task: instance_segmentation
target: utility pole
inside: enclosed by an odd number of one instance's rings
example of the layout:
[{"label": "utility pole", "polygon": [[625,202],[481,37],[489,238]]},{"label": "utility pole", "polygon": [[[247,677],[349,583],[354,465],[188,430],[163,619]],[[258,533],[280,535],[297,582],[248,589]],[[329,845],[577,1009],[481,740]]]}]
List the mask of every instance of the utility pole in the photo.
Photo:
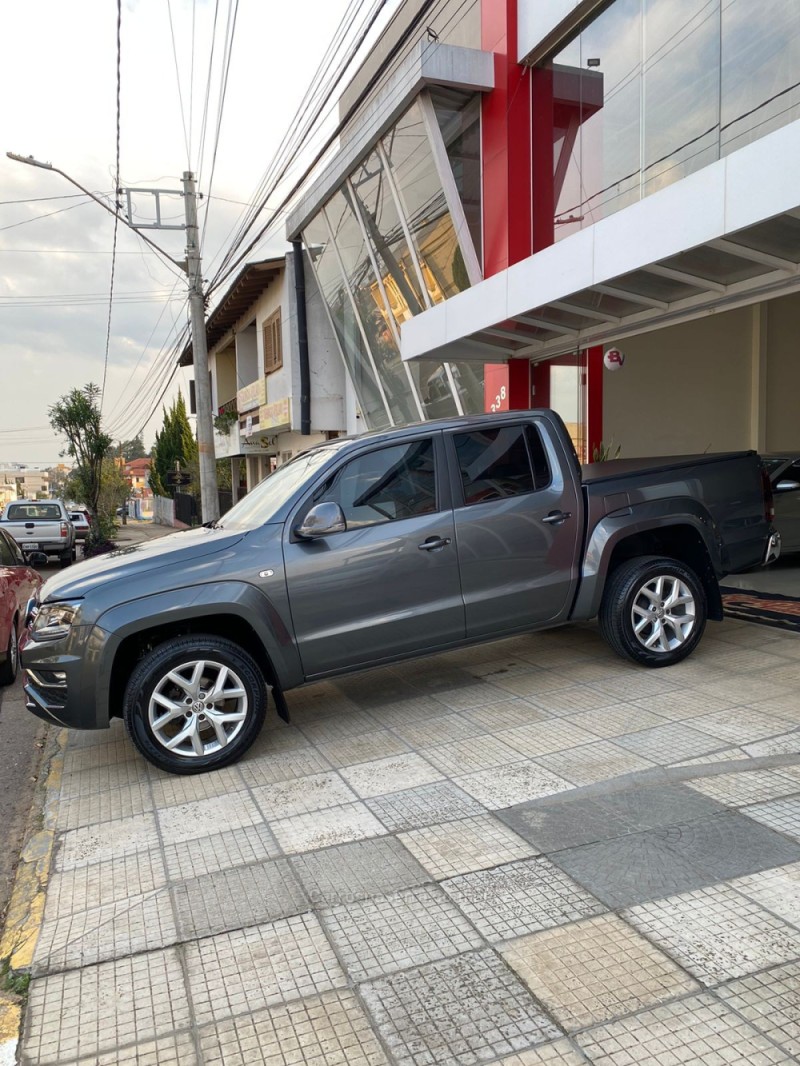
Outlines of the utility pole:
[{"label": "utility pole", "polygon": [[[204,523],[219,519],[219,508],[208,361],[205,313],[197,219],[197,194],[194,173],[184,171],[182,192],[174,194],[184,196],[186,226],[167,225],[161,221],[160,196],[169,194],[168,190],[138,188],[135,192],[154,195],[157,219],[155,223],[134,225],[130,218],[114,209],[62,170],[49,163],[39,161],[32,157],[6,152],[10,159],[59,174],[133,231],[151,247],[188,276],[191,329],[197,410],[196,419],[200,477],[202,519]],[[143,229],[181,229],[186,229],[186,261],[178,262],[140,231]],[[131,217],[131,190],[127,190],[128,210]],[[117,195],[124,191],[118,188]]]},{"label": "utility pole", "polygon": [[196,419],[202,514],[203,523],[216,521],[219,517],[219,511],[213,431],[210,381],[209,376],[204,297],[202,287],[201,260],[197,219],[197,198],[195,177],[191,171],[183,171],[183,189],[186,225],[186,270],[188,278],[192,344],[195,375]]}]

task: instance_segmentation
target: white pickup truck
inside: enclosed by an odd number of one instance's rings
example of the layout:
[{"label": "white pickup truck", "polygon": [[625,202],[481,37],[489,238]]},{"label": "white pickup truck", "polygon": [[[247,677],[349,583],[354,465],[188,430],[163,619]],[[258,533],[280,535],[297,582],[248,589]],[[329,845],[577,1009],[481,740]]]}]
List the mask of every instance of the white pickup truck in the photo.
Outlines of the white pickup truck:
[{"label": "white pickup truck", "polygon": [[19,500],[8,503],[0,520],[0,527],[7,531],[25,553],[36,552],[58,556],[62,566],[68,566],[76,558],[76,533],[65,505],[61,500],[51,499],[47,500]]}]

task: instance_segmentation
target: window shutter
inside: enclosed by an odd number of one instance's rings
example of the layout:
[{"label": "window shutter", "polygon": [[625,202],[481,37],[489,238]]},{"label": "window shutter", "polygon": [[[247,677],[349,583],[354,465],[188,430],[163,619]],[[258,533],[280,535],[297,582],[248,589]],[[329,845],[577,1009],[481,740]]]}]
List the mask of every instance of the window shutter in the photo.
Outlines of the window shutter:
[{"label": "window shutter", "polygon": [[281,329],[281,314],[279,309],[264,322],[263,331],[264,361],[265,374],[268,374],[280,368],[283,362],[282,356]]}]

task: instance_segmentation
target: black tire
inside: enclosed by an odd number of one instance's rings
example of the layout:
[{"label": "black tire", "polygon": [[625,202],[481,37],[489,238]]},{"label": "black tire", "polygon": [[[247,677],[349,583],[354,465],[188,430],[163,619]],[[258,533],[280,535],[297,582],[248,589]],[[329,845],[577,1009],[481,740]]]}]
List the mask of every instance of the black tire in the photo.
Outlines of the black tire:
[{"label": "black tire", "polygon": [[12,619],[12,624],[6,651],[6,658],[0,667],[0,686],[5,686],[13,684],[17,677],[19,665],[19,656],[17,632],[17,618]]},{"label": "black tire", "polygon": [[[215,636],[198,634],[171,640],[157,647],[138,663],[127,684],[123,704],[124,721],[135,746],[146,759],[161,769],[174,774],[196,774],[228,765],[239,759],[254,742],[263,724],[267,707],[267,691],[264,678],[254,659],[234,642]],[[223,695],[213,700],[213,686],[223,677],[223,686],[232,676],[235,684],[222,689]],[[186,685],[181,687],[167,676],[171,673],[185,679]],[[225,726],[231,727],[224,746],[220,745],[219,730],[226,734]],[[223,722],[217,716],[222,713],[237,716],[234,720]],[[183,734],[174,751],[165,746]],[[167,718],[160,717],[157,708],[162,708]],[[159,703],[152,701],[156,693]]]},{"label": "black tire", "polygon": [[[673,665],[690,655],[701,639],[707,621],[707,598],[702,584],[693,570],[678,560],[667,557],[648,556],[633,559],[621,564],[612,574],[606,586],[599,614],[599,623],[602,635],[617,654],[638,664],[656,668]],[[665,578],[665,586],[659,593],[658,578]],[[675,600],[675,610],[669,610],[670,600]],[[666,598],[658,599],[662,592]]]},{"label": "black tire", "polygon": [[59,556],[60,567],[64,568],[72,564],[73,558],[73,554],[71,549]]}]

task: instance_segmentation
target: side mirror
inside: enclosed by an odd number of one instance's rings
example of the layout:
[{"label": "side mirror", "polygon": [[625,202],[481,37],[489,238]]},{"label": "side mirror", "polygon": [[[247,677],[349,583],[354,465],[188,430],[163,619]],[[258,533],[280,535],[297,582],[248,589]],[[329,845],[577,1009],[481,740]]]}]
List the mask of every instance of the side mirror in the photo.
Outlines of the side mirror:
[{"label": "side mirror", "polygon": [[337,503],[327,502],[314,505],[306,515],[302,524],[294,530],[296,535],[304,539],[310,539],[346,531],[346,522],[343,511]]},{"label": "side mirror", "polygon": [[48,561],[48,556],[44,553],[35,551],[28,554],[25,554],[24,557],[27,563],[35,568],[46,565]]},{"label": "side mirror", "polygon": [[778,480],[774,488],[773,492],[780,493],[796,491],[800,491],[800,482],[788,479]]}]

